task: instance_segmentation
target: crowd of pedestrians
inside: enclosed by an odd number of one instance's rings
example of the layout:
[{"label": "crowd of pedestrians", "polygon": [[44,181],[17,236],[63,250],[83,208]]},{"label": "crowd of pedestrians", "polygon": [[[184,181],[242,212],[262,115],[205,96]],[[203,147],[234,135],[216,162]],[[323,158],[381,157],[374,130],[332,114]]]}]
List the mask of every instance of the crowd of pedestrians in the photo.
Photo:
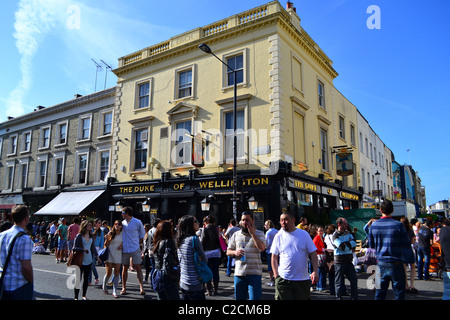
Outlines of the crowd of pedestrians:
[{"label": "crowd of pedestrians", "polygon": [[[28,212],[26,206],[16,206],[12,211],[13,227],[3,226],[0,235],[1,264],[5,264],[8,248],[14,236],[18,236],[4,281],[4,299],[31,299],[33,294],[33,279],[30,253],[43,253],[54,252],[56,263],[62,263],[72,259],[76,251],[82,254],[80,265],[82,299],[87,299],[87,290],[93,279],[95,285],[100,282],[104,293],[109,294],[108,286],[112,285],[112,295],[116,298],[127,294],[128,275],[130,268],[136,273],[141,295],[145,295],[144,284],[148,283],[157,293],[157,298],[161,300],[204,300],[209,296],[220,295],[219,265],[223,264],[226,269],[226,276],[234,278],[234,296],[236,300],[259,300],[262,295],[263,259],[266,263],[269,280],[267,285],[275,287],[275,300],[311,299],[311,291],[327,291],[338,300],[347,296],[354,301],[358,299],[356,265],[376,266],[375,299],[385,299],[390,282],[396,299],[405,299],[406,293],[416,294],[415,279],[428,281],[432,245],[438,243],[445,264],[443,268],[444,288],[443,299],[450,299],[450,219],[434,224],[428,219],[423,224],[403,218],[398,221],[392,218],[393,206],[387,199],[381,206],[382,218],[370,220],[365,227],[366,238],[362,241],[364,256],[357,258],[355,232],[344,217],[340,217],[332,224],[325,226],[310,224],[303,216],[297,225],[295,217],[286,209],[280,214],[279,231],[271,220],[267,220],[264,225],[265,233],[255,227],[252,211],[246,211],[241,214],[239,221],[232,219],[227,227],[216,226],[214,216],[205,216],[201,225],[195,216],[185,215],[175,223],[170,220],[155,220],[153,225],[143,225],[141,221],[133,216],[133,208],[125,207],[122,212],[122,220],[116,220],[111,228],[101,219],[80,221],[77,216],[70,224],[63,218],[48,225],[36,224],[30,227]],[[202,280],[196,267],[196,256],[209,267],[212,276],[207,280]],[[106,267],[106,275],[100,280],[96,268],[99,264]],[[98,254],[108,247],[108,257],[101,261]],[[157,277],[164,277],[163,285],[156,288]],[[74,288],[74,299],[78,300],[80,288]],[[346,292],[345,280],[350,281],[350,293]],[[408,268],[410,272],[409,281],[407,274]]]}]

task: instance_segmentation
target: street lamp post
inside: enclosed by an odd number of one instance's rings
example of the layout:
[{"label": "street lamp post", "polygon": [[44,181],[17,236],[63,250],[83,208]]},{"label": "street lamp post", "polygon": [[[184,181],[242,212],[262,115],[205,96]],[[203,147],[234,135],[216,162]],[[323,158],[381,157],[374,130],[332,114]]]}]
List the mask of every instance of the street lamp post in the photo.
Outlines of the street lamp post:
[{"label": "street lamp post", "polygon": [[197,47],[201,50],[206,53],[211,54],[217,59],[225,65],[229,70],[233,72],[234,82],[234,89],[233,112],[233,127],[234,131],[233,138],[233,199],[232,197],[233,205],[233,216],[237,221],[237,199],[238,201],[237,194],[237,137],[236,133],[237,127],[237,71],[232,68],[226,63],[214,54],[207,44],[202,43]]},{"label": "street lamp post", "polygon": [[377,171],[375,174],[375,175],[377,179],[377,197],[378,201],[377,205],[379,209],[380,207],[380,186],[379,188],[380,180],[380,174],[378,170]]}]

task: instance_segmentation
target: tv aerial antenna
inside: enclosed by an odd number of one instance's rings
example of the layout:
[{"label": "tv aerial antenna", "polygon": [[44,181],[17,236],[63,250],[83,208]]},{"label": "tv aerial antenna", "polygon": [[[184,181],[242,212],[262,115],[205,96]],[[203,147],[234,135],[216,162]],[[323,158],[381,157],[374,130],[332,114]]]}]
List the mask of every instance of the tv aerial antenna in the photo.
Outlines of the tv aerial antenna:
[{"label": "tv aerial antenna", "polygon": [[102,66],[93,59],[91,57],[91,60],[95,63],[96,67],[96,71],[95,82],[94,92],[96,92],[97,79],[98,71],[101,71],[102,70]]},{"label": "tv aerial antenna", "polygon": [[107,77],[108,70],[109,68],[112,72],[112,67],[104,61],[101,58],[100,60],[105,66],[105,78],[104,89],[106,89],[106,85]]}]

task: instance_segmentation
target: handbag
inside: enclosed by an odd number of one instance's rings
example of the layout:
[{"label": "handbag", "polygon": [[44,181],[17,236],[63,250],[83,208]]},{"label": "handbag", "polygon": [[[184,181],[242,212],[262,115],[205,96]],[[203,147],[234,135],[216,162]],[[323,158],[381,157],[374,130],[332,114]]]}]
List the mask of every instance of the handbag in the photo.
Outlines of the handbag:
[{"label": "handbag", "polygon": [[69,255],[67,262],[67,266],[76,266],[81,267],[82,265],[84,252],[82,251],[78,251],[70,250]]},{"label": "handbag", "polygon": [[98,255],[99,259],[103,262],[104,262],[108,259],[109,253],[109,247],[105,247],[100,250],[99,249]]},{"label": "handbag", "polygon": [[8,267],[12,252],[14,245],[17,239],[23,235],[28,234],[25,232],[18,232],[14,237],[11,242],[5,262],[3,265],[2,276],[1,274],[0,283],[0,301],[3,297],[3,293],[4,289],[3,283],[7,268]]},{"label": "handbag", "polygon": [[194,264],[197,271],[199,277],[202,282],[205,283],[209,282],[213,277],[212,271],[211,270],[205,262],[201,260],[200,259],[199,255],[196,249],[196,236],[194,236],[192,242],[193,242],[194,256]]},{"label": "handbag", "polygon": [[151,273],[151,284],[154,291],[158,293],[164,291],[170,287],[178,284],[180,276],[178,265],[173,263],[173,259],[170,259],[170,253],[171,251],[167,244],[165,241],[164,246],[161,251],[164,253],[159,252],[158,255],[159,259],[161,262],[161,269],[154,268]]}]

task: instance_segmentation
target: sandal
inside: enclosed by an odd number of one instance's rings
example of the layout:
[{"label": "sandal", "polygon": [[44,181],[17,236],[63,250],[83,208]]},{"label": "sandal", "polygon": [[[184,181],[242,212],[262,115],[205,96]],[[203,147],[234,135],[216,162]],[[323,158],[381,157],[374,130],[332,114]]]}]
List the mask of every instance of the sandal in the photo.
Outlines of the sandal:
[{"label": "sandal", "polygon": [[122,290],[120,293],[120,295],[126,295],[127,294],[126,290]]}]

